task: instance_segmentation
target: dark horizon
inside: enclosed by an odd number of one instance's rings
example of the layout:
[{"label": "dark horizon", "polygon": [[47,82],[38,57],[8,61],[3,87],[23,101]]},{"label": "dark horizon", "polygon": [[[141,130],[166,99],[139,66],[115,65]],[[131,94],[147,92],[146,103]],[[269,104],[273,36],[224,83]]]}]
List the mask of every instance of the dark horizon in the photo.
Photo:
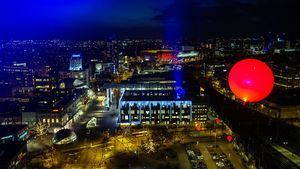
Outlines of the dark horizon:
[{"label": "dark horizon", "polygon": [[175,0],[141,2],[137,0],[121,1],[111,2],[107,0],[97,1],[88,0],[75,2],[71,1],[61,2],[57,0],[40,2],[35,0],[27,1],[22,1],[15,2],[0,2],[0,16],[1,22],[0,35],[0,39],[53,39],[90,40],[103,39],[108,37],[119,38],[136,38],[140,39],[149,38],[158,38],[167,40],[182,39],[205,39],[219,37],[255,37],[264,36],[271,32],[275,34],[285,33],[290,37],[300,37],[300,24],[296,22],[299,15],[300,2],[293,0],[282,1],[278,0],[229,0],[225,1],[221,0],[210,0],[200,1],[194,0],[186,2]]}]

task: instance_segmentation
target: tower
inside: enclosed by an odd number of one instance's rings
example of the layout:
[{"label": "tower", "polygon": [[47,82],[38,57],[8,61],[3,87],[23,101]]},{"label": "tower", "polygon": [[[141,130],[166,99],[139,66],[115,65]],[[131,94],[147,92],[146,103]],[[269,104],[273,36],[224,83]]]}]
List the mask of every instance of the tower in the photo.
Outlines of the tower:
[{"label": "tower", "polygon": [[70,71],[79,71],[83,69],[82,64],[82,56],[79,54],[73,54],[70,59],[70,63],[69,68]]}]

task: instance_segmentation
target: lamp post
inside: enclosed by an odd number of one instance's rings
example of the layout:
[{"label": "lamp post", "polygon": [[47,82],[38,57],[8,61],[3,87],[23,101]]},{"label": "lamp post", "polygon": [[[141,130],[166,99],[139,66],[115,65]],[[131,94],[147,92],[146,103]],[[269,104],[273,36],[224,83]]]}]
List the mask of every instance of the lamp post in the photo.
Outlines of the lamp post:
[{"label": "lamp post", "polygon": [[214,145],[216,149],[216,143],[217,135],[217,131],[215,131],[215,145]]}]

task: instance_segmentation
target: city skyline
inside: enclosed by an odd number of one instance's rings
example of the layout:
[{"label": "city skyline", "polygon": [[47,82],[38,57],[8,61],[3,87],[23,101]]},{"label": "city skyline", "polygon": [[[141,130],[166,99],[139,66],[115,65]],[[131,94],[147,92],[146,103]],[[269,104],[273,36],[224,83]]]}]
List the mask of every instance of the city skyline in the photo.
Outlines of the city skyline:
[{"label": "city skyline", "polygon": [[13,0],[0,2],[0,169],[209,169],[298,169],[300,165],[300,33],[300,25],[297,21],[300,2],[296,0],[151,0],[65,0]]}]

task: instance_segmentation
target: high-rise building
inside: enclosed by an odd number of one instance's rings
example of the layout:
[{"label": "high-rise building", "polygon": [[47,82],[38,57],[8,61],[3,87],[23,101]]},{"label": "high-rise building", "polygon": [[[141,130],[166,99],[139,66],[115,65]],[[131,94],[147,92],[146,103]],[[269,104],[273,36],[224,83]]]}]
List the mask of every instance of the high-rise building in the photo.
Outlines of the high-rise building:
[{"label": "high-rise building", "polygon": [[73,54],[70,59],[70,63],[69,68],[70,71],[78,71],[83,70],[82,61],[82,56],[79,54]]},{"label": "high-rise building", "polygon": [[33,86],[33,73],[32,69],[28,68],[26,64],[27,63],[15,63],[7,65],[6,65],[1,68],[1,79],[0,84],[6,84],[15,86],[26,87]]}]

